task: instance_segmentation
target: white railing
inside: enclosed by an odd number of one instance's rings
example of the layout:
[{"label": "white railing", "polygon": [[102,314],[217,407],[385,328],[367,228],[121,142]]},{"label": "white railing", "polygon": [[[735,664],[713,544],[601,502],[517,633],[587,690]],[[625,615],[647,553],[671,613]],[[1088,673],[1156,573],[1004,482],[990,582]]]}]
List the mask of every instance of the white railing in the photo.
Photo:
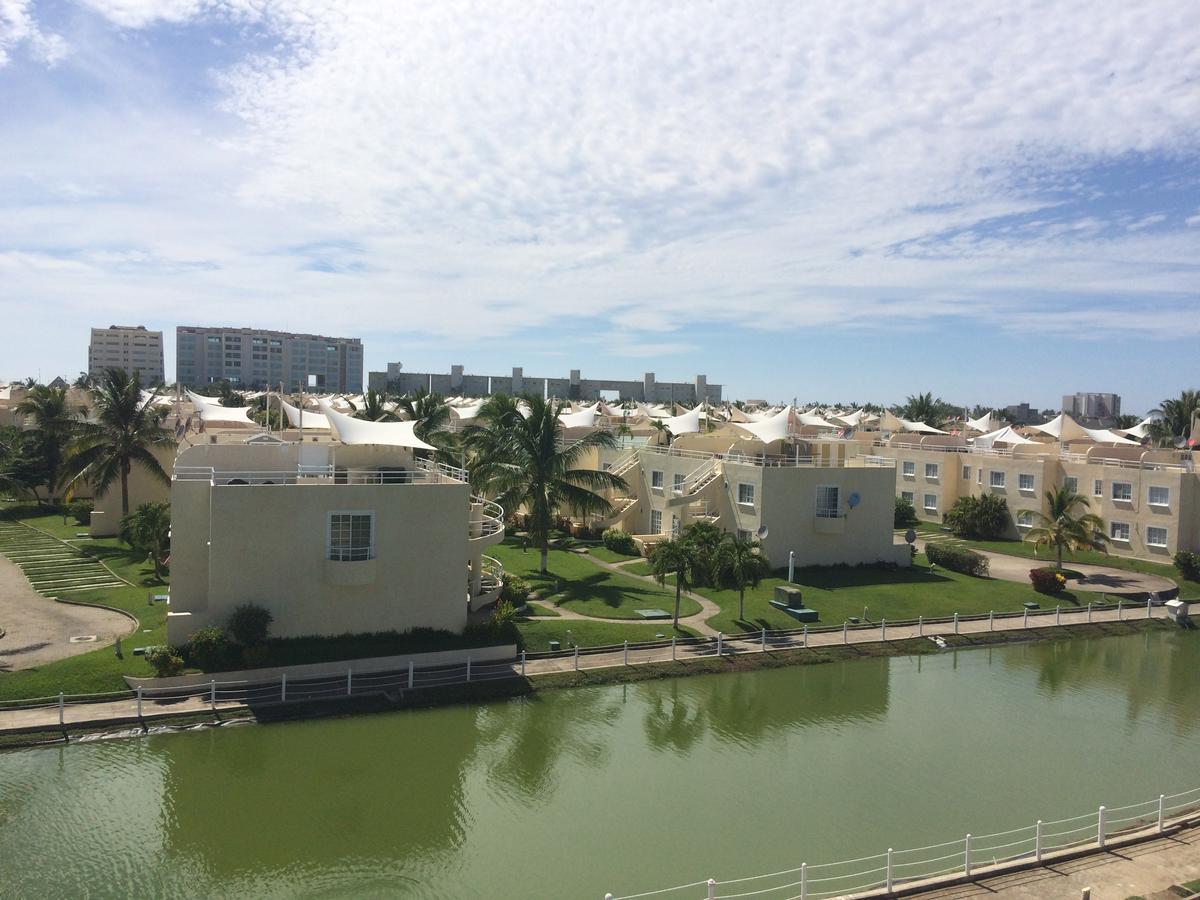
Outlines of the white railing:
[{"label": "white railing", "polygon": [[[477,539],[493,535],[504,530],[504,510],[499,504],[472,494],[471,500],[472,508],[472,519],[470,523],[470,539]],[[476,519],[475,507],[479,507],[478,515]]]},{"label": "white railing", "polygon": [[709,900],[748,898],[800,900],[849,896],[886,896],[900,886],[920,882],[932,889],[939,882],[969,880],[1040,862],[1052,854],[1068,851],[1084,852],[1103,849],[1111,839],[1150,839],[1194,818],[1200,810],[1200,787],[1181,792],[1115,808],[1099,807],[1096,811],[1051,821],[1038,820],[1030,825],[982,835],[967,834],[963,837],[922,847],[894,850],[838,862],[800,866],[769,873],[719,880],[713,878],[657,890],[617,895],[605,894],[606,900],[633,900],[637,898],[683,896],[697,900],[703,887]]},{"label": "white railing", "polygon": [[417,458],[415,464],[417,468],[423,471],[436,474],[449,479],[464,482],[468,482],[468,472],[463,468],[454,466],[431,459]]},{"label": "white railing", "polygon": [[1195,465],[1190,461],[1173,462],[1149,460],[1130,460],[1113,457],[1092,456],[1088,453],[1061,449],[1055,450],[1055,445],[1047,443],[1045,452],[1017,453],[1011,448],[986,448],[969,445],[954,445],[924,444],[909,442],[891,442],[876,440],[872,446],[882,448],[951,453],[966,455],[1034,460],[1047,457],[1056,458],[1064,462],[1095,465],[1104,467],[1172,471],[1195,471]]},{"label": "white railing", "polygon": [[859,459],[873,460],[864,464],[891,467],[895,466],[894,460],[882,456],[860,457],[819,456],[781,454],[777,455],[749,454],[740,453],[735,451],[723,453],[680,449],[674,446],[668,447],[657,446],[642,448],[641,452],[688,459],[725,461],[730,463],[768,468],[843,468],[856,466]]},{"label": "white railing", "polygon": [[420,460],[417,468],[373,469],[346,469],[329,466],[297,466],[291,469],[269,470],[220,470],[210,467],[175,467],[172,479],[178,482],[205,482],[213,486],[344,484],[387,484],[439,483],[464,480],[449,473],[459,471],[447,466],[448,471],[420,466]]},{"label": "white railing", "polygon": [[[501,562],[496,558],[485,555],[480,555],[481,563],[480,567],[485,587],[484,591],[500,588],[503,581],[504,570]],[[490,581],[491,587],[487,587]]]}]

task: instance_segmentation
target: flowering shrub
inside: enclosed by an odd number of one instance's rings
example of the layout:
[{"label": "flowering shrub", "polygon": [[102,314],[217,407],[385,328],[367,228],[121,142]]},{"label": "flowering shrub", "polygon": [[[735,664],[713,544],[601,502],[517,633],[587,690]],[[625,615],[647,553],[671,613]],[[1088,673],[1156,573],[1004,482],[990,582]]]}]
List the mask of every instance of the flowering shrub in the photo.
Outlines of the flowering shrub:
[{"label": "flowering shrub", "polygon": [[1034,590],[1040,593],[1051,595],[1061,594],[1065,590],[1067,579],[1062,573],[1050,568],[1036,568],[1030,570],[1029,574]]}]

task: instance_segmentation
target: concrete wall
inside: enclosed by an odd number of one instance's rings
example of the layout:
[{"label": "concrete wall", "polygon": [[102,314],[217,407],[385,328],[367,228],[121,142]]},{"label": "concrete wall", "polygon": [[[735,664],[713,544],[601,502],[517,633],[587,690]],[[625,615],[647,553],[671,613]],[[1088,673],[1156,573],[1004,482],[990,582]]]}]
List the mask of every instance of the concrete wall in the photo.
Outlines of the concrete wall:
[{"label": "concrete wall", "polygon": [[[121,488],[119,481],[111,486],[109,490],[93,497],[94,507],[88,533],[94,537],[114,536],[119,532],[122,515]],[[170,484],[157,478],[140,466],[135,466],[131,471],[129,479],[129,510],[134,511],[142,504],[150,502],[170,502]],[[175,457],[175,446],[155,449],[154,454],[160,465],[169,477],[173,468]]]}]

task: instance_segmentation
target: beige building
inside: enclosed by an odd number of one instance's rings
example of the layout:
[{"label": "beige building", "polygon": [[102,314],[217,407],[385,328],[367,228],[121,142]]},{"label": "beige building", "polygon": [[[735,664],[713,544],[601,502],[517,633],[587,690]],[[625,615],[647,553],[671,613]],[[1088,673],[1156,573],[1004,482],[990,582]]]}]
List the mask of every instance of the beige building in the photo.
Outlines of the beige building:
[{"label": "beige building", "polygon": [[92,328],[88,359],[88,375],[99,376],[108,368],[117,368],[130,372],[137,371],[143,387],[155,387],[165,382],[162,335],[162,331],[151,331],[142,326],[120,326],[114,325],[107,328]]},{"label": "beige building", "polygon": [[273,615],[272,633],[281,637],[406,630],[421,627],[462,631],[472,602],[489,603],[498,596],[502,575],[500,564],[482,552],[504,538],[503,514],[497,505],[473,498],[463,472],[414,457],[411,450],[399,446],[349,445],[325,438],[300,444],[260,435],[247,441],[196,444],[179,452],[172,485],[172,584],[168,629],[168,641],[178,645],[199,628],[223,623],[235,606],[249,602],[267,607]]}]

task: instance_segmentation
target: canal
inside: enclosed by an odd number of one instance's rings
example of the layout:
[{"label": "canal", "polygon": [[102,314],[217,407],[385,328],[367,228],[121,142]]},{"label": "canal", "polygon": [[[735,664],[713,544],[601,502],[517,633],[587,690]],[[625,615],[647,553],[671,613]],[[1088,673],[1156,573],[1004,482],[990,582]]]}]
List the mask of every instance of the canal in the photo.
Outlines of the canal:
[{"label": "canal", "polygon": [[1200,636],[1159,630],[1126,637],[1083,639],[571,690],[481,705],[83,743],[0,753],[0,897],[154,896],[522,898],[601,897],[716,877],[721,879],[855,857],[1030,824],[1197,787]]}]

